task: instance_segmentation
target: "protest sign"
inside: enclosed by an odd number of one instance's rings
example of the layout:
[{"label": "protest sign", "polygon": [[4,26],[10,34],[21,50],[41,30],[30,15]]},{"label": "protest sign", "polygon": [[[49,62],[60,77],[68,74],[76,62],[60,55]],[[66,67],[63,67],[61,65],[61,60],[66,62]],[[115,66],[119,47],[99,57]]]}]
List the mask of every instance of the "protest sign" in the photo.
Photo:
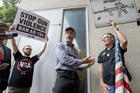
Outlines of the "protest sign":
[{"label": "protest sign", "polygon": [[14,22],[14,24],[16,28],[15,32],[19,34],[20,35],[31,38],[42,41],[46,41],[46,38],[48,33],[49,25],[50,21],[36,14],[31,12],[32,11],[23,10],[25,9],[18,8],[18,9]]}]

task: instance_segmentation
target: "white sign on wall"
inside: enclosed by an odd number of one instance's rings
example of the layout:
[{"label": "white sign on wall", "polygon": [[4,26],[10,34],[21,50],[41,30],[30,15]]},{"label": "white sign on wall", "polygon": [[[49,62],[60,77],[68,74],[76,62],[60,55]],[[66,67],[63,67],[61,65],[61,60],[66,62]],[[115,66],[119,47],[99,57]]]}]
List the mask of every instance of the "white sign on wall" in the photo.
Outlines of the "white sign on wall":
[{"label": "white sign on wall", "polygon": [[46,39],[48,32],[50,21],[36,14],[26,10],[19,8],[18,9],[14,22],[15,28],[16,26],[16,31],[14,31],[20,35],[34,39],[42,41],[46,41]]},{"label": "white sign on wall", "polygon": [[136,9],[135,0],[90,0],[91,2],[92,9],[95,25],[98,29],[98,27],[108,26],[108,23],[110,19],[111,19],[115,20],[117,24],[127,23],[131,22],[135,22],[138,17],[138,13]]}]

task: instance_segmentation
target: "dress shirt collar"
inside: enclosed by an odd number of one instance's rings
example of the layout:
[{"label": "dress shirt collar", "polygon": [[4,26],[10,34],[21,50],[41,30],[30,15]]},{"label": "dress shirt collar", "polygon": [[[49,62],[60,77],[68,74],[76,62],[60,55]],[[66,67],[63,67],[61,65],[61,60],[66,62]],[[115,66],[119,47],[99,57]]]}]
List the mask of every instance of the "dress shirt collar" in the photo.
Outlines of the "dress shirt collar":
[{"label": "dress shirt collar", "polygon": [[65,41],[64,45],[74,47],[74,44],[70,45],[66,42]]}]

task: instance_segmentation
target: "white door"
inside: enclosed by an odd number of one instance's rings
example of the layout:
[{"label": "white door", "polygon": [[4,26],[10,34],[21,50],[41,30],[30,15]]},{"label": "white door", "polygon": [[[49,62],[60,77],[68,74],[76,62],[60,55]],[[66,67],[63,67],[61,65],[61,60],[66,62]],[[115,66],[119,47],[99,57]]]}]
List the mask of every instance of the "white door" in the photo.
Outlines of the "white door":
[{"label": "white door", "polygon": [[[61,41],[65,41],[65,28],[69,27],[73,27],[75,30],[76,34],[76,38],[75,38],[73,43],[74,43],[76,49],[78,50],[79,54],[79,58],[82,59],[89,55],[88,48],[89,50],[88,43],[88,32],[87,28],[88,30],[87,23],[87,16],[86,7],[79,7],[81,8],[76,8],[64,9],[63,18],[63,29],[62,34]],[[88,93],[88,87],[90,87],[87,80],[90,79],[87,76],[87,71],[86,69],[82,69],[79,71],[80,83],[80,88],[79,93]]]}]

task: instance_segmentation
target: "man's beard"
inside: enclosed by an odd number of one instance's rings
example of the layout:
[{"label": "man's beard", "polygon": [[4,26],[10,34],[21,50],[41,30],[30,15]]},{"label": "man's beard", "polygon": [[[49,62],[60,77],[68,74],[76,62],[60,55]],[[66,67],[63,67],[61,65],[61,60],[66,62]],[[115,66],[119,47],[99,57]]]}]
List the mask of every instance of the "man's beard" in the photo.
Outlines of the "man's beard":
[{"label": "man's beard", "polygon": [[23,53],[27,56],[28,56],[32,55],[25,52]]}]

